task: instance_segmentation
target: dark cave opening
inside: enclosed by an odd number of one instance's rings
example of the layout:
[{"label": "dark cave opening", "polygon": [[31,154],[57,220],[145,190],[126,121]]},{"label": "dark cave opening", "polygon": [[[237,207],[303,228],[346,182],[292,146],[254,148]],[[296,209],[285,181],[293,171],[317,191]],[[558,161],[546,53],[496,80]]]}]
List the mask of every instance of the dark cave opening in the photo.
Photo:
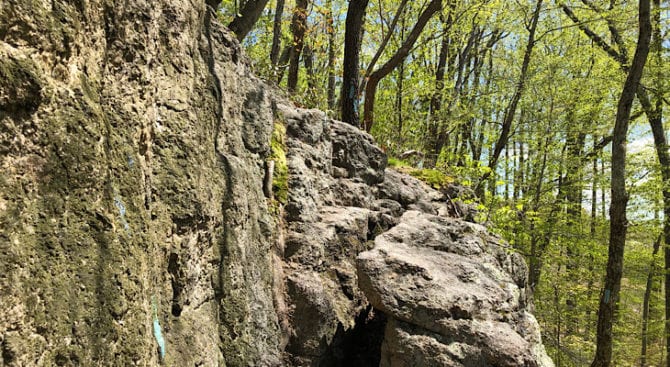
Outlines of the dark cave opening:
[{"label": "dark cave opening", "polygon": [[361,367],[378,366],[381,358],[381,348],[387,319],[385,315],[380,311],[368,305],[356,318],[355,325],[352,329],[346,330],[340,324],[333,339],[326,352],[322,357],[318,364],[321,367]]}]

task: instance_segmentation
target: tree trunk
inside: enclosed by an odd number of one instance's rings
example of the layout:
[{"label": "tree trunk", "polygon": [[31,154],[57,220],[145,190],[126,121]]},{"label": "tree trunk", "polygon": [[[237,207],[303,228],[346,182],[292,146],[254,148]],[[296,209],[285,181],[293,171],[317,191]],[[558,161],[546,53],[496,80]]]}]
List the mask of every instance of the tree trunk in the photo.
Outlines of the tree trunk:
[{"label": "tree trunk", "polygon": [[[598,244],[596,236],[597,234],[597,207],[598,169],[598,155],[594,153],[592,164],[591,198],[591,209],[589,226],[589,233],[593,246],[597,246]],[[594,280],[594,263],[595,259],[593,254],[589,254],[588,272],[589,276],[587,284],[586,298],[588,303],[590,303],[593,292]],[[587,325],[591,326],[591,308],[589,307],[586,312]],[[596,152],[596,142],[599,138],[594,135],[593,138],[594,150],[592,151]]]},{"label": "tree trunk", "polygon": [[314,68],[314,54],[311,47],[307,46],[303,46],[303,61],[306,73],[307,79],[307,91],[304,98],[307,103],[313,106],[316,102],[317,99],[316,94],[316,86]]},{"label": "tree trunk", "polygon": [[[670,156],[668,152],[668,145],[663,122],[663,109],[664,81],[662,56],[663,52],[661,27],[660,0],[653,0],[654,11],[653,16],[653,33],[652,46],[656,63],[654,102],[654,107],[650,104],[644,88],[638,88],[638,98],[642,104],[651,126],[656,151],[661,171],[663,204],[664,217],[663,222],[664,251],[665,289],[665,320],[666,356],[670,356]],[[670,358],[666,358],[666,366],[670,367]]]},{"label": "tree trunk", "polygon": [[650,309],[650,304],[654,275],[656,271],[656,263],[655,258],[659,250],[661,241],[663,237],[661,233],[653,244],[652,259],[648,272],[643,302],[642,329],[641,334],[642,342],[641,348],[640,367],[646,367],[648,339],[648,328]]},{"label": "tree trunk", "polygon": [[336,81],[335,70],[336,54],[335,33],[332,0],[326,0],[327,14],[326,23],[328,38],[328,61],[327,100],[328,110],[335,111],[335,85]]},{"label": "tree trunk", "polygon": [[403,116],[402,112],[403,104],[403,83],[405,75],[404,70],[404,61],[401,61],[398,70],[398,77],[396,99],[396,111],[398,123],[398,140],[402,139]]},{"label": "tree trunk", "polygon": [[241,42],[251,30],[262,14],[263,10],[268,2],[268,0],[247,0],[242,10],[240,11],[229,25],[229,29],[234,32],[238,40]]},{"label": "tree trunk", "polygon": [[342,87],[341,90],[341,120],[355,126],[360,126],[359,116],[358,99],[359,72],[360,64],[359,61],[365,13],[368,4],[368,0],[350,0],[347,13],[345,27],[345,36]]},{"label": "tree trunk", "polygon": [[374,117],[374,103],[377,86],[380,80],[386,76],[391,72],[406,58],[414,44],[423,30],[423,29],[433,15],[441,10],[441,0],[432,0],[427,7],[422,13],[407,38],[393,56],[383,65],[371,74],[366,85],[365,93],[364,126],[365,130],[369,132],[372,126]]},{"label": "tree trunk", "polygon": [[290,50],[287,86],[288,91],[292,94],[296,92],[298,81],[299,65],[300,57],[304,43],[304,37],[306,30],[308,0],[296,0],[296,5],[294,9],[292,18],[291,29],[293,36],[293,44]]},{"label": "tree trunk", "polygon": [[283,78],[285,73],[285,70],[290,58],[292,47],[290,46],[285,46],[282,51],[279,58],[276,69],[277,85],[281,84]]},{"label": "tree trunk", "polygon": [[450,51],[451,43],[450,37],[446,30],[451,22],[451,12],[447,19],[447,23],[444,27],[445,31],[441,43],[435,77],[435,90],[431,96],[431,100],[428,121],[429,124],[428,129],[429,135],[426,140],[426,145],[425,149],[427,153],[427,167],[435,167],[440,153],[446,142],[447,136],[439,134],[442,130],[440,126],[439,118],[438,114],[441,109],[443,96],[444,82],[446,68],[448,55]]},{"label": "tree trunk", "polygon": [[625,185],[625,173],[626,139],[631,108],[642,74],[649,50],[651,37],[650,0],[639,0],[639,35],[636,50],[618,105],[613,137],[612,148],[610,226],[610,238],[606,276],[599,307],[597,333],[596,352],[591,367],[597,367],[610,366],[612,358],[612,328],[619,296],[623,266],[623,258],[627,228],[626,209],[628,198]]},{"label": "tree trunk", "polygon": [[277,69],[279,62],[279,55],[281,46],[282,24],[282,20],[285,0],[277,0],[275,11],[273,27],[273,38],[271,47],[270,58],[275,74],[277,73]]},{"label": "tree trunk", "polygon": [[[666,355],[670,355],[670,242],[670,157],[662,119],[663,93],[662,87],[657,86],[656,92],[655,106],[652,106],[651,100],[646,89],[639,84],[636,91],[637,97],[650,124],[654,139],[654,143],[661,170],[661,177],[663,181],[662,190],[663,197],[664,217],[663,231],[665,239],[664,255],[665,265],[665,315]],[[561,6],[565,13],[588,37],[611,57],[619,63],[622,70],[628,73],[630,68],[626,56],[625,45],[618,43],[622,52],[617,51],[582,22],[567,5],[563,4]],[[662,65],[662,60],[658,60],[662,54],[662,42],[660,30],[660,14],[655,12],[654,17],[653,47],[658,65]],[[657,68],[656,82],[661,84],[663,79],[662,68]],[[660,9],[660,0],[654,0],[654,9]],[[609,23],[610,32],[614,34],[620,33]],[[670,367],[670,359],[666,358],[667,367]],[[604,206],[604,191],[602,202]]]}]

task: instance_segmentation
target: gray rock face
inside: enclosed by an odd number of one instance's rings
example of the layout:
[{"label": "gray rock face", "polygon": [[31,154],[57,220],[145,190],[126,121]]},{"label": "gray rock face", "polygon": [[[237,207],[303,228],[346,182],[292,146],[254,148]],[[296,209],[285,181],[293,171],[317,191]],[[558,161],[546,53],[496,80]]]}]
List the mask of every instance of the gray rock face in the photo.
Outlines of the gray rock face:
[{"label": "gray rock face", "polygon": [[360,134],[359,129],[347,124],[333,124],[332,144],[333,148],[332,155],[333,166],[342,169],[334,171],[339,176],[350,178],[361,178],[365,183],[370,185],[382,182],[384,178],[384,169],[386,166],[386,156],[373,142],[371,136]]},{"label": "gray rock face", "polygon": [[[288,157],[291,186],[286,212],[287,225],[284,254],[290,333],[287,349],[289,364],[305,366],[373,365],[396,366],[553,366],[543,349],[537,323],[526,307],[525,291],[527,268],[520,255],[509,252],[501,240],[489,234],[484,227],[454,217],[454,206],[447,198],[453,191],[438,192],[415,178],[392,170],[384,170],[384,156],[365,133],[327,118],[319,112],[290,110],[286,112]],[[379,355],[354,362],[353,355],[361,352],[346,348],[336,353],[333,348],[347,343],[347,331],[353,333],[361,327],[360,315],[368,315],[370,305],[388,318],[383,343],[368,351]]]},{"label": "gray rock face", "polygon": [[[339,122],[327,118],[323,112],[312,110],[300,110],[280,104],[278,108],[280,118],[287,125],[287,158],[289,169],[289,200],[285,207],[286,230],[284,244],[284,273],[286,277],[286,299],[289,316],[286,321],[288,338],[286,364],[304,366],[339,366],[349,358],[335,346],[342,340],[341,334],[356,327],[356,317],[369,305],[357,284],[355,261],[357,255],[369,248],[370,220],[379,214],[369,208],[377,189],[363,180],[378,180],[383,177],[387,157],[374,145],[370,136]],[[356,147],[354,155],[340,154],[339,158],[334,158],[335,140]],[[338,135],[343,131],[348,131],[346,136]],[[363,163],[355,161],[367,157]]]}]

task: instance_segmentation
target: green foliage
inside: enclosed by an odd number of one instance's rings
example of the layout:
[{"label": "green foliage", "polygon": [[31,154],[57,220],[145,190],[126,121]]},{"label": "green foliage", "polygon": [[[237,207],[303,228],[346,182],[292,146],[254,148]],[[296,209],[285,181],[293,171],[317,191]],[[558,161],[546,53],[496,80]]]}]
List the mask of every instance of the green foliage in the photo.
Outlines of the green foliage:
[{"label": "green foliage", "polygon": [[414,169],[409,172],[410,175],[423,181],[435,189],[439,189],[448,185],[455,182],[453,177],[449,176],[441,171],[436,169]]},{"label": "green foliage", "polygon": [[388,159],[388,167],[393,168],[411,168],[412,166],[411,164],[398,158],[390,157]]},{"label": "green foliage", "polygon": [[440,189],[456,182],[455,178],[440,170],[436,169],[415,168],[410,163],[393,157],[388,157],[388,167],[393,168],[401,172],[406,173],[424,182],[435,189]]}]

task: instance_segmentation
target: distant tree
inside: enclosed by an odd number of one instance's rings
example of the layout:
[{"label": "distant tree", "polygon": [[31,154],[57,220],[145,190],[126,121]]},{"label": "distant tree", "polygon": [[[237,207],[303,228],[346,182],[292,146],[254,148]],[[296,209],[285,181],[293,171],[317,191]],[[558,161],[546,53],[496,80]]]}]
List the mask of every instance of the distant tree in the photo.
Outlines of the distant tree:
[{"label": "distant tree", "polygon": [[274,17],[273,28],[273,35],[270,54],[270,58],[273,69],[276,74],[277,71],[277,67],[279,63],[279,57],[281,45],[282,19],[284,8],[285,0],[277,0]]},{"label": "distant tree", "polygon": [[432,0],[421,14],[414,27],[402,45],[388,61],[369,75],[366,85],[365,92],[364,127],[366,131],[370,131],[374,122],[374,105],[377,86],[382,79],[393,71],[409,54],[416,41],[426,25],[433,15],[441,11],[442,5],[441,0]]},{"label": "distant tree", "polygon": [[493,151],[489,159],[489,169],[483,176],[478,186],[481,186],[496,168],[501,154],[508,142],[517,108],[525,89],[528,76],[528,71],[532,55],[536,42],[536,32],[543,1],[537,0],[528,31],[528,39],[525,50],[520,72],[514,92],[510,101],[505,110],[500,134],[494,146]]},{"label": "distant tree", "polygon": [[329,110],[334,110],[336,102],[335,97],[335,92],[336,76],[335,72],[336,54],[336,33],[334,21],[332,0],[326,0],[326,30],[328,37],[328,51],[327,72],[328,76],[327,83],[327,105]]}]

